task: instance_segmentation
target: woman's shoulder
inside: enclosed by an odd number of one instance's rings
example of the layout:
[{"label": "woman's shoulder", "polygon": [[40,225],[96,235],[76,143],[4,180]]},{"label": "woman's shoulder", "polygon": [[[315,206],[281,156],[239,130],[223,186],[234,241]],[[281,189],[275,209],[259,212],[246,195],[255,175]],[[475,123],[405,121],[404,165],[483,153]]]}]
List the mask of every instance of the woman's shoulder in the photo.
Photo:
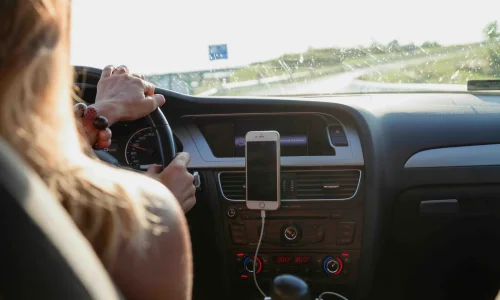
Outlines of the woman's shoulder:
[{"label": "woman's shoulder", "polygon": [[98,179],[104,187],[111,190],[118,189],[123,190],[135,204],[142,204],[144,207],[161,211],[163,210],[174,211],[182,211],[175,197],[163,184],[145,174],[140,173],[102,163],[102,162],[87,158],[85,164],[93,166],[89,168],[84,168],[84,172],[88,172],[88,175]]},{"label": "woman's shoulder", "polygon": [[184,299],[190,295],[190,285],[192,273],[191,248],[189,232],[184,214],[174,195],[162,184],[156,180],[144,175],[134,172],[113,168],[111,174],[116,178],[115,182],[125,189],[133,203],[132,208],[136,210],[136,215],[140,218],[141,226],[136,233],[123,243],[112,271],[112,277],[122,291],[128,298],[163,299],[167,298]]},{"label": "woman's shoulder", "polygon": [[[120,199],[114,204],[120,207],[119,211],[129,216],[133,216],[135,227],[134,234],[126,239],[131,248],[143,248],[149,245],[154,246],[164,239],[168,239],[170,235],[169,232],[175,232],[174,228],[182,228],[186,227],[186,222],[183,211],[174,195],[160,182],[146,175],[107,165],[89,158],[85,163],[87,167],[81,170],[86,173],[85,176],[90,176],[100,183],[100,186],[103,190],[114,191],[116,195],[122,195],[122,199]],[[124,214],[116,221],[123,222]]]}]

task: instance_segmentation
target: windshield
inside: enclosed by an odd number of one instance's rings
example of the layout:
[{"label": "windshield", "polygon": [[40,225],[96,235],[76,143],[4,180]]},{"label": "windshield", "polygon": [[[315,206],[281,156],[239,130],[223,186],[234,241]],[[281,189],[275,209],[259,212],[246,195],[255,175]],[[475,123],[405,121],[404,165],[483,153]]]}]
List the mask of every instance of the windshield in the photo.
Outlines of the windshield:
[{"label": "windshield", "polygon": [[299,95],[407,91],[448,91],[465,90],[467,80],[500,78],[500,35],[499,20],[500,0],[478,0],[471,2],[440,0],[401,1],[395,0],[322,1],[318,0],[300,1],[266,0],[239,1],[235,0],[129,0],[72,0],[72,31],[71,58],[72,64],[102,68],[107,65],[126,65],[134,72],[145,74],[157,86],[185,94],[209,96],[228,95]]}]

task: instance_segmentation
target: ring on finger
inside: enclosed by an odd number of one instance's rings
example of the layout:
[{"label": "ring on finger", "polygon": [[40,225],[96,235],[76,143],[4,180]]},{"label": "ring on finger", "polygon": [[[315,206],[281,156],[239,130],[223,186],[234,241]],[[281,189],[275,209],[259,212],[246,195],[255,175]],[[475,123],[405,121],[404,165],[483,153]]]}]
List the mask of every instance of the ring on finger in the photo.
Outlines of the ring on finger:
[{"label": "ring on finger", "polygon": [[117,67],[116,68],[113,72],[113,74],[118,73],[118,72],[121,73],[126,74],[130,71],[128,69],[125,65],[121,65]]}]

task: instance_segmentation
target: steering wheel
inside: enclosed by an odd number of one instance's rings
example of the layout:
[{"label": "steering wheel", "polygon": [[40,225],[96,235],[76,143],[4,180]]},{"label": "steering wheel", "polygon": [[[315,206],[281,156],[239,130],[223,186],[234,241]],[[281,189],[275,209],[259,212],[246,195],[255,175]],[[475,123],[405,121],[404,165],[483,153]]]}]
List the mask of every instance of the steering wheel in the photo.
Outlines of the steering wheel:
[{"label": "steering wheel", "polygon": [[154,131],[156,135],[163,168],[169,165],[171,161],[176,157],[177,151],[176,145],[174,139],[173,133],[167,120],[160,108],[156,108],[152,113],[145,117],[148,123]]},{"label": "steering wheel", "polygon": [[[160,153],[162,167],[164,168],[169,165],[171,161],[175,158],[177,151],[176,145],[174,139],[173,133],[165,116],[161,110],[158,108],[145,117],[148,124],[155,132],[157,139],[158,149]],[[74,66],[77,74],[77,81],[83,89],[91,94],[97,90],[97,84],[100,79],[102,71],[101,69],[79,66]],[[108,153],[99,153],[98,157],[102,160],[115,165],[118,162]]]}]

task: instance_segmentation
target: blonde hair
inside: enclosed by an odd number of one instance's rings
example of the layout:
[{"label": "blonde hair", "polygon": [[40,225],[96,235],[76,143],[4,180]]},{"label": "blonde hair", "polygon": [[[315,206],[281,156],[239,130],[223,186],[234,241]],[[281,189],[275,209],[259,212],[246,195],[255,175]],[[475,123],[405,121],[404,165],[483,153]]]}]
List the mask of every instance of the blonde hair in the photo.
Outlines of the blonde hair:
[{"label": "blonde hair", "polygon": [[73,73],[69,63],[70,17],[70,4],[68,0],[12,0],[1,2],[0,8],[0,136],[14,147],[40,176],[72,217],[84,235],[90,242],[103,263],[109,270],[123,241],[128,240],[148,224],[142,204],[133,201],[138,195],[134,191],[117,182],[132,180],[131,174],[104,165],[84,154],[89,148],[82,140],[77,128],[71,108],[73,104],[70,97]]}]

